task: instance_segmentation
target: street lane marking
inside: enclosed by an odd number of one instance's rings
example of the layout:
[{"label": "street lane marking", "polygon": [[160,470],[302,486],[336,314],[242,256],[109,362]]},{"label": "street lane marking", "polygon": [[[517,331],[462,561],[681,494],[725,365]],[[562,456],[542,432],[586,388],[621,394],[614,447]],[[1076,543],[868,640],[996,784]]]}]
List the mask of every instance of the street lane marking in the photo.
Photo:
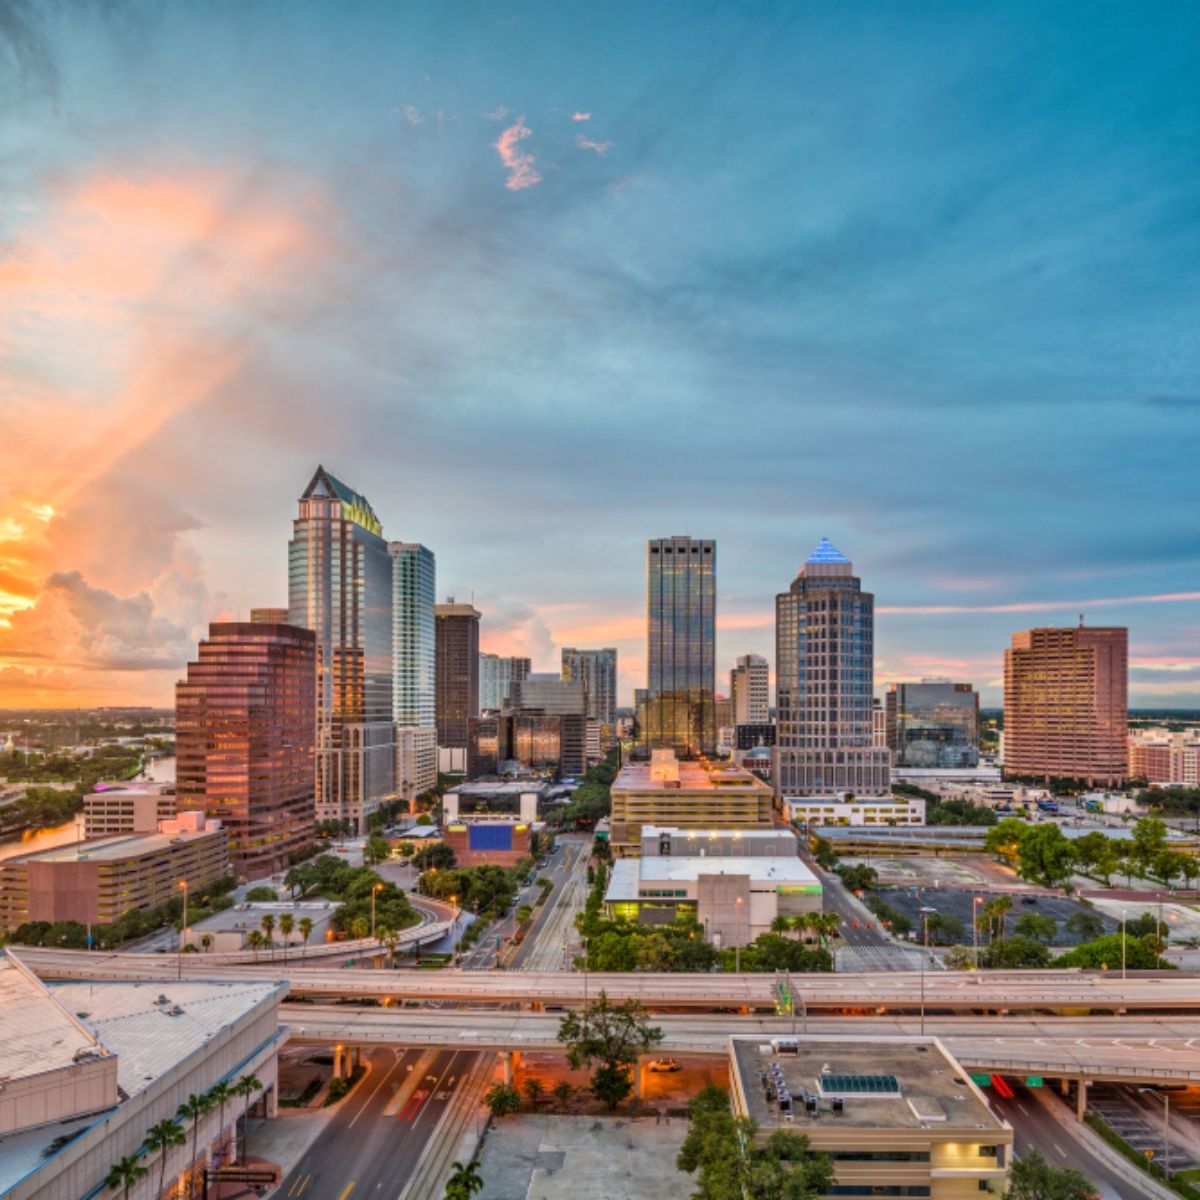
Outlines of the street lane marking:
[{"label": "street lane marking", "polygon": [[297,1199],[302,1196],[308,1185],[311,1181],[313,1177],[311,1173],[306,1175],[305,1175],[301,1184],[299,1191],[296,1192]]},{"label": "street lane marking", "polygon": [[339,1196],[337,1200],[345,1200],[355,1186],[356,1181],[352,1179],[346,1186]]}]

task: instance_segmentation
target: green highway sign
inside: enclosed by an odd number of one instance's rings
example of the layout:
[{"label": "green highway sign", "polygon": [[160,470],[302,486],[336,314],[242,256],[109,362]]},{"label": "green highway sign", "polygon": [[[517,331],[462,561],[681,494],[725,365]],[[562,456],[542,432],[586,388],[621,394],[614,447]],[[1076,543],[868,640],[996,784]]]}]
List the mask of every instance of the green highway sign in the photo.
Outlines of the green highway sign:
[{"label": "green highway sign", "polygon": [[1025,1079],[1026,1086],[1033,1088],[1039,1088],[1043,1086],[1043,1077],[1036,1075],[1028,1075]]},{"label": "green highway sign", "polygon": [[976,1073],[972,1073],[971,1078],[979,1087],[988,1087],[991,1083],[991,1078],[990,1074]]}]

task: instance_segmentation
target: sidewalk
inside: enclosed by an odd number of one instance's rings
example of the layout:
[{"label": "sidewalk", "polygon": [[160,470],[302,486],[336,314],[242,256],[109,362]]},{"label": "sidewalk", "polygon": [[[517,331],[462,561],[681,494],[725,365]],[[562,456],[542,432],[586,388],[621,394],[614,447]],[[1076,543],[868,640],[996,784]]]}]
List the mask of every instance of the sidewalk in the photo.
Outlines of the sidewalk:
[{"label": "sidewalk", "polygon": [[[265,1162],[279,1166],[280,1182],[288,1177],[317,1138],[322,1134],[337,1111],[334,1106],[329,1108],[280,1109],[276,1117],[268,1120],[252,1119],[248,1139],[248,1159],[251,1164]],[[272,1194],[273,1189],[264,1194]]]}]

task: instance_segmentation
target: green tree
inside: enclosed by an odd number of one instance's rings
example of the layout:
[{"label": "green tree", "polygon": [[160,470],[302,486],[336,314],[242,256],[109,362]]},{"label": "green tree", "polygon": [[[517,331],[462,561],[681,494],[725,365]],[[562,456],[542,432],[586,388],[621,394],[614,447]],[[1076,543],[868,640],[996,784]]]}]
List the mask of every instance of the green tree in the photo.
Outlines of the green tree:
[{"label": "green tree", "polygon": [[305,916],[300,918],[297,924],[298,930],[301,936],[303,945],[306,946],[314,927],[314,921],[309,917]]},{"label": "green tree", "polygon": [[1095,1187],[1084,1173],[1074,1168],[1058,1168],[1051,1166],[1038,1150],[1031,1149],[1014,1161],[1010,1170],[1007,1200],[1090,1200],[1095,1194]]},{"label": "green tree", "polygon": [[1020,915],[1015,922],[1014,931],[1016,935],[1048,945],[1052,942],[1057,933],[1057,920],[1052,916],[1036,913],[1027,912]]},{"label": "green tree", "polygon": [[483,1188],[484,1182],[474,1161],[465,1165],[455,1160],[444,1194],[444,1200],[468,1200]]},{"label": "green tree", "polygon": [[244,899],[249,902],[274,902],[278,900],[278,894],[274,888],[267,886],[257,886],[248,890],[245,895]]},{"label": "green tree", "polygon": [[538,1078],[534,1076],[529,1076],[524,1081],[522,1085],[522,1091],[532,1107],[536,1109],[537,1103],[543,1098],[544,1092],[544,1086]]},{"label": "green tree", "polygon": [[210,1109],[217,1108],[219,1113],[218,1136],[222,1135],[224,1128],[224,1112],[226,1104],[234,1096],[232,1084],[225,1080],[220,1080],[209,1089],[206,1096]]},{"label": "green tree", "polygon": [[980,963],[983,968],[993,969],[1041,968],[1050,965],[1050,953],[1046,946],[1039,942],[1020,935],[994,942],[980,953]]},{"label": "green tree", "polygon": [[518,1090],[511,1085],[502,1083],[495,1083],[484,1096],[484,1101],[495,1118],[519,1112],[521,1105],[521,1096]]},{"label": "green tree", "polygon": [[1073,842],[1079,867],[1084,871],[1090,873],[1103,858],[1108,851],[1111,839],[1099,831],[1092,831]]},{"label": "green tree", "polygon": [[273,958],[274,946],[274,941],[273,937],[276,921],[273,914],[267,913],[260,918],[260,924],[264,939],[265,946],[269,948]]},{"label": "green tree", "polygon": [[1102,918],[1094,913],[1084,910],[1080,910],[1071,914],[1066,923],[1067,930],[1082,941],[1091,941],[1103,935],[1105,926]]},{"label": "green tree", "polygon": [[662,1040],[662,1030],[650,1024],[645,1009],[636,1000],[630,999],[618,1005],[611,1004],[603,990],[599,997],[580,1012],[569,1012],[562,1019],[556,1038],[566,1046],[568,1062],[574,1070],[586,1066],[593,1068],[592,1089],[611,1111],[633,1090],[630,1069],[635,1067],[639,1055],[648,1051]]},{"label": "green tree", "polygon": [[1005,935],[1005,919],[1007,914],[1013,907],[1012,897],[1006,894],[996,897],[984,903],[982,916],[987,923],[986,927],[989,945],[1003,940]]},{"label": "green tree", "polygon": [[144,1142],[151,1153],[158,1153],[160,1157],[159,1164],[160,1177],[157,1195],[161,1196],[165,1188],[165,1175],[168,1158],[171,1150],[186,1143],[186,1136],[176,1121],[164,1118],[151,1127]]},{"label": "green tree", "polygon": [[364,864],[369,865],[386,861],[391,855],[391,848],[386,838],[378,834],[371,834],[364,844]]},{"label": "green tree", "polygon": [[985,838],[985,849],[995,854],[1011,866],[1017,863],[1020,844],[1030,827],[1018,818],[1006,817],[990,829]]},{"label": "green tree", "polygon": [[561,1109],[565,1110],[574,1096],[575,1090],[572,1084],[566,1080],[560,1080],[553,1089],[553,1094]]},{"label": "green tree", "polygon": [[136,1155],[130,1155],[122,1158],[116,1163],[111,1166],[106,1181],[107,1187],[111,1190],[122,1189],[125,1200],[129,1197],[130,1191],[135,1184],[148,1173],[147,1168],[141,1165]]},{"label": "green tree", "polygon": [[1152,817],[1142,817],[1134,824],[1130,858],[1141,872],[1147,871],[1158,855],[1166,848],[1167,832],[1166,824],[1162,820]]},{"label": "green tree", "polygon": [[965,927],[960,919],[952,914],[942,913],[937,913],[929,916],[926,924],[932,943],[939,945],[951,945],[960,942],[965,936]]},{"label": "green tree", "polygon": [[[198,1156],[197,1145],[198,1124],[211,1110],[213,1105],[208,1095],[192,1093],[179,1105],[176,1115],[177,1119],[191,1122],[191,1163],[195,1163]],[[194,1186],[189,1184],[189,1195],[194,1191]]]},{"label": "green tree", "polygon": [[1075,865],[1075,855],[1070,842],[1056,824],[1042,824],[1029,829],[1022,838],[1018,850],[1018,870],[1022,878],[1051,887],[1056,886],[1070,877]]},{"label": "green tree", "polygon": [[288,942],[295,926],[295,919],[292,913],[282,913],[279,919],[279,927],[284,946],[284,960],[286,963]]},{"label": "green tree", "polygon": [[[1122,962],[1121,934],[1112,934],[1077,946],[1056,958],[1053,965],[1057,968],[1074,967],[1089,969],[1119,969]],[[1145,937],[1125,936],[1125,961],[1128,969],[1173,969],[1173,964],[1160,957],[1156,938],[1152,934]]]},{"label": "green tree", "polygon": [[[240,1099],[247,1101],[253,1096],[263,1090],[263,1085],[256,1075],[248,1074],[240,1077],[232,1090],[234,1095]],[[239,1157],[240,1161],[245,1162],[248,1133],[248,1126],[249,1114],[247,1105],[242,1114],[242,1139],[241,1152]]]}]

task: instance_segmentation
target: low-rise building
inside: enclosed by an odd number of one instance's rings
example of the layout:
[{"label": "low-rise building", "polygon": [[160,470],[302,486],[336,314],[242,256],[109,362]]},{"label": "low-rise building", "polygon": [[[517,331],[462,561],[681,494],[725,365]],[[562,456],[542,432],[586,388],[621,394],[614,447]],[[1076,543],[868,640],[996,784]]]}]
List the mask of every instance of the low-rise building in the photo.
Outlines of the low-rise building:
[{"label": "low-rise building", "polygon": [[772,788],[750,771],[705,760],[680,762],[670,749],[653,750],[651,761],[626,764],[612,785],[611,842],[617,855],[637,855],[644,825],[699,829],[771,829],[777,821]]},{"label": "low-rise building", "polygon": [[[250,934],[255,931],[279,952],[315,945],[333,938],[331,922],[338,906],[331,901],[314,901],[244,902],[215,913],[202,921],[188,926],[183,940],[203,953],[238,952],[250,945]],[[274,952],[263,943],[263,962]],[[284,932],[285,917],[290,917],[290,928]],[[264,916],[271,919],[264,925]]]},{"label": "low-rise building", "polygon": [[481,781],[456,786],[444,793],[442,803],[444,824],[479,821],[501,821],[530,824],[537,820],[539,807],[550,790],[548,784],[530,781],[510,782],[493,782]]},{"label": "low-rise building", "polygon": [[443,833],[443,840],[454,852],[457,866],[466,868],[489,864],[510,868],[530,855],[532,827],[528,822],[497,821],[474,821],[446,824]]},{"label": "low-rise building", "polygon": [[655,926],[690,917],[704,927],[706,936],[716,945],[741,946],[770,930],[775,918],[822,910],[822,886],[810,870],[797,856],[797,840],[791,831],[685,830],[648,827],[643,829],[641,855],[614,862],[604,900],[609,916]]},{"label": "low-rise building", "polygon": [[981,1192],[1004,1193],[1013,1155],[1014,1129],[995,1113],[971,1077],[938,1039],[930,1037],[894,1038],[866,1037],[862,1033],[840,1038],[817,1036],[730,1039],[731,1104],[735,1115],[755,1121],[755,1140],[762,1144],[779,1129],[806,1135],[813,1150],[831,1155],[836,1179],[825,1197],[870,1196],[928,1197],[932,1200],[971,1200]]},{"label": "low-rise building", "polygon": [[1200,729],[1173,731],[1163,728],[1138,730],[1129,737],[1130,777],[1144,779],[1150,784],[1168,784],[1200,787]]},{"label": "low-rise building", "polygon": [[787,797],[784,802],[785,811],[791,821],[811,827],[819,825],[914,825],[923,826],[925,822],[925,799],[899,795],[884,798],[876,797],[854,797],[848,795],[840,798],[820,796],[808,797]]},{"label": "low-rise building", "polygon": [[[236,1124],[249,1107],[266,1116],[276,1115],[277,1050],[288,1034],[279,1024],[278,1008],[287,991],[286,984],[245,980],[234,983],[129,983],[94,981],[45,985],[12,952],[0,956],[0,1011],[4,1013],[5,1035],[0,1044],[0,1197],[10,1200],[92,1200],[114,1194],[105,1183],[114,1162],[131,1155],[148,1171],[124,1193],[132,1200],[196,1193],[201,1171],[231,1166],[237,1155]],[[191,1094],[203,1094],[220,1081],[234,1084],[244,1077],[256,1077],[261,1087],[249,1096],[233,1096],[185,1130],[184,1144],[166,1150],[166,1161],[144,1147],[147,1131],[160,1120],[176,1120],[177,1107]]]},{"label": "low-rise building", "polygon": [[175,817],[176,801],[174,785],[148,782],[131,784],[124,786],[98,785],[95,791],[84,797],[84,838],[90,839],[119,834],[157,832],[159,821]]},{"label": "low-rise building", "polygon": [[179,894],[181,881],[194,893],[230,872],[229,836],[218,820],[206,819],[202,813],[185,813],[160,823],[159,832],[113,836],[61,846],[12,858],[0,863],[0,930],[11,930],[28,921],[110,924],[134,909],[155,909]]}]

